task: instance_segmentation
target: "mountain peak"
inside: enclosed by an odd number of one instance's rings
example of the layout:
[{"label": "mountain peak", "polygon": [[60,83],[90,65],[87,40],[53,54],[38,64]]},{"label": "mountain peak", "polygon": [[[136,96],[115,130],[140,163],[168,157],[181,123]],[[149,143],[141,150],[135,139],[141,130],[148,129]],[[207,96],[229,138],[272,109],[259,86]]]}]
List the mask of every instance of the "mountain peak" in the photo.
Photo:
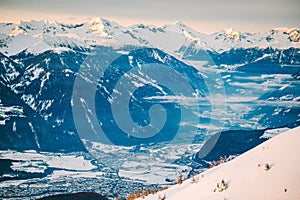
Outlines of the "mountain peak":
[{"label": "mountain peak", "polygon": [[289,38],[291,42],[299,42],[300,40],[300,29],[296,28],[279,27],[275,28],[273,28],[271,32],[275,33],[284,34],[288,35],[288,39]]},{"label": "mountain peak", "polygon": [[295,31],[299,31],[299,29],[298,28],[294,28],[282,27],[276,27],[271,30],[279,33],[289,34]]},{"label": "mountain peak", "polygon": [[97,18],[92,18],[88,23],[91,25],[90,30],[92,32],[100,35],[106,37],[109,35],[106,30],[105,27],[105,26],[108,22],[109,25],[109,21],[104,19],[99,18],[101,17],[95,17]]},{"label": "mountain peak", "polygon": [[236,40],[240,40],[240,32],[235,30],[232,28],[227,28],[229,29],[224,29],[224,31],[227,36],[228,37]]},{"label": "mountain peak", "polygon": [[87,22],[90,24],[94,24],[92,23],[97,24],[101,24],[99,23],[106,24],[110,24],[110,21],[106,19],[99,17],[95,17],[93,18],[89,18],[91,19]]},{"label": "mountain peak", "polygon": [[186,26],[183,22],[179,21],[175,21],[174,23],[173,21],[173,25],[184,26],[185,27]]},{"label": "mountain peak", "polygon": [[300,31],[296,28],[275,28],[267,33],[260,33],[254,34],[245,32],[245,33],[229,28],[209,35],[201,33],[179,21],[160,27],[149,25],[139,24],[126,27],[109,20],[97,17],[84,22],[73,24],[67,24],[59,22],[46,20],[40,21],[21,21],[18,23],[0,23],[0,39],[5,44],[0,47],[0,52],[9,55],[13,55],[27,49],[39,49],[33,52],[40,52],[57,47],[68,47],[70,46],[86,48],[93,45],[117,46],[128,45],[146,45],[160,47],[171,51],[175,51],[186,45],[193,45],[197,44],[197,48],[202,49],[206,46],[213,51],[222,52],[227,51],[233,48],[250,48],[257,47],[264,48],[271,45],[274,48],[281,48],[281,49],[293,47],[300,48]]}]

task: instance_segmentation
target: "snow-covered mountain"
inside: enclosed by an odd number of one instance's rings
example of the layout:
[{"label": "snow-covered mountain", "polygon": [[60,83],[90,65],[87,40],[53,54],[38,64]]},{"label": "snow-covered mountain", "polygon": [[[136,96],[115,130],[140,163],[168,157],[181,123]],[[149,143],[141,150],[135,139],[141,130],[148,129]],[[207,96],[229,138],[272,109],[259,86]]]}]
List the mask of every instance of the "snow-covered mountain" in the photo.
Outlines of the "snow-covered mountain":
[{"label": "snow-covered mountain", "polygon": [[148,196],[142,198],[148,200],[154,200],[163,198],[172,200],[185,199],[210,199],[208,200],[217,199],[298,199],[300,194],[299,183],[300,176],[299,163],[300,165],[299,153],[300,149],[297,142],[300,138],[300,127],[287,131],[261,144],[231,161],[219,165],[208,170],[185,181],[180,185],[176,185],[164,191],[158,192],[157,194]]},{"label": "snow-covered mountain", "polygon": [[[6,148],[49,150],[70,151],[83,149],[78,140],[78,128],[82,127],[82,132],[99,133],[101,129],[95,129],[99,120],[103,129],[110,133],[109,138],[118,143],[124,141],[114,139],[120,132],[110,111],[106,109],[113,101],[113,93],[121,92],[115,89],[117,81],[129,70],[138,68],[138,74],[129,76],[132,83],[143,88],[136,94],[141,99],[130,104],[135,112],[136,122],[141,125],[149,123],[150,119],[142,104],[147,108],[156,101],[173,108],[173,122],[176,121],[176,129],[164,130],[171,139],[179,127],[187,132],[196,128],[198,134],[203,134],[228,130],[277,128],[287,126],[295,127],[299,122],[299,76],[300,54],[299,29],[276,28],[267,33],[244,33],[230,29],[226,29],[210,35],[201,33],[179,22],[161,27],[147,26],[142,24],[125,27],[103,19],[95,18],[87,22],[78,24],[65,24],[57,22],[41,21],[20,22],[19,24],[7,23],[0,24],[0,67],[1,72],[0,79],[1,98],[0,107],[0,130],[6,133],[1,147]],[[164,64],[182,75],[195,89],[194,93],[209,104],[200,107],[189,116],[198,120],[183,121],[180,117],[174,118],[179,112],[178,107],[180,103],[192,108],[195,100],[167,92],[157,84],[157,80],[149,80],[148,72],[140,69],[141,65],[149,63]],[[116,58],[103,78],[96,77],[101,71],[97,63],[106,62],[109,57]],[[84,117],[78,120],[86,126],[78,126],[74,120],[74,103],[83,107]],[[72,98],[76,77],[82,78],[81,95],[77,100]],[[90,99],[96,94],[90,94],[83,88],[93,88],[98,87],[96,99]],[[67,145],[60,138],[68,137],[73,145]],[[42,144],[47,140],[51,143],[59,140],[61,145]],[[100,60],[94,56],[95,52],[101,52]],[[148,83],[155,89],[145,88]],[[92,112],[95,102],[97,110]],[[129,140],[127,145],[136,143]],[[223,103],[213,99],[223,99]],[[170,84],[177,82],[169,79]],[[122,138],[127,141],[126,133]],[[86,71],[81,70],[86,64]],[[31,133],[32,137],[25,134]]]},{"label": "snow-covered mountain", "polygon": [[[138,184],[140,188],[153,183],[155,187],[174,182],[178,174],[190,175],[203,170],[207,161],[211,161],[221,156],[236,156],[266,140],[265,134],[273,130],[283,130],[300,125],[300,69],[299,29],[276,28],[266,33],[244,33],[231,29],[226,29],[210,35],[201,33],[179,22],[161,27],[149,26],[141,24],[125,27],[104,19],[96,18],[87,22],[78,24],[65,24],[57,22],[39,21],[0,24],[0,150],[13,152],[9,158],[0,160],[4,164],[1,170],[3,180],[13,179],[0,192],[0,197],[15,197],[20,194],[9,192],[11,188],[21,184],[16,179],[27,179],[19,189],[27,188],[20,196],[39,196],[49,189],[40,183],[49,178],[46,174],[19,173],[13,166],[18,165],[37,168],[45,163],[37,162],[37,166],[31,166],[30,161],[14,160],[15,152],[33,150],[37,153],[46,151],[46,157],[53,154],[58,155],[72,154],[80,151],[79,155],[92,156],[97,162],[113,168],[113,178],[108,180],[113,183],[115,177],[128,183],[103,185],[103,194],[107,195],[113,191],[114,197],[118,194],[126,195]],[[68,174],[63,178],[50,170],[52,194],[57,193],[57,178],[66,184],[65,189],[72,178]],[[203,151],[199,149],[214,134],[219,139],[209,155],[202,156]],[[142,126],[159,132],[146,138]],[[47,176],[33,186],[30,177]],[[81,190],[81,178],[72,188],[72,192]],[[231,150],[226,147],[233,142],[236,143]],[[99,174],[93,172],[91,183]],[[157,122],[165,122],[152,125],[152,119]]]},{"label": "snow-covered mountain", "polygon": [[6,55],[14,55],[25,50],[30,53],[41,53],[47,50],[54,49],[60,47],[84,49],[96,45],[101,45],[119,47],[126,45],[145,46],[159,48],[171,52],[178,51],[181,47],[193,45],[197,50],[207,50],[221,52],[227,51],[234,48],[259,48],[263,49],[269,47],[283,49],[300,47],[299,36],[300,30],[297,28],[275,28],[265,33],[242,33],[231,28],[209,35],[201,33],[179,22],[173,24],[160,27],[140,24],[127,27],[122,26],[114,22],[99,18],[94,18],[89,21],[76,24],[66,24],[54,21],[32,21],[28,22],[22,21],[18,24],[10,23],[0,23],[0,52]]}]

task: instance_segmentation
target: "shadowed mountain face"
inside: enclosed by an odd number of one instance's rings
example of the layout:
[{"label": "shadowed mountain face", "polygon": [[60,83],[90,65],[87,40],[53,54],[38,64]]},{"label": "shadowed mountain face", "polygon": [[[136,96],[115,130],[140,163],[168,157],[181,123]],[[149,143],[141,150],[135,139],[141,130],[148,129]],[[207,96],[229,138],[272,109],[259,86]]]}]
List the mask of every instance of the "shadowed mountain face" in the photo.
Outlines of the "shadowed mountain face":
[{"label": "shadowed mountain face", "polygon": [[[194,59],[180,60],[158,49],[144,48],[132,51],[133,47],[127,47],[117,50],[107,47],[99,47],[96,52],[101,52],[102,57],[93,58],[94,51],[90,49],[56,52],[51,50],[36,55],[23,52],[13,56],[0,55],[1,62],[0,93],[0,126],[1,134],[0,149],[14,149],[19,150],[30,149],[59,152],[85,151],[78,134],[78,127],[83,132],[95,136],[94,129],[98,123],[112,143],[120,145],[133,145],[141,143],[163,142],[172,140],[180,127],[189,135],[196,132],[189,131],[196,127],[198,133],[217,132],[219,128],[242,130],[249,130],[290,126],[299,120],[299,84],[298,75],[299,57],[297,49],[276,50],[268,49],[238,49],[223,53],[209,52],[204,55],[211,57],[210,62],[198,69]],[[177,73],[192,86],[193,91],[187,91],[191,94],[197,94],[202,98],[214,98],[214,87],[219,88],[218,83],[207,89],[206,80],[215,79],[211,74],[219,74],[218,79],[223,85],[226,96],[222,97],[226,100],[226,113],[212,113],[210,102],[198,103],[199,112],[193,112],[186,121],[181,118],[178,99],[183,98],[182,94],[175,94],[169,89],[159,84],[154,80],[149,79],[149,72],[156,74],[156,78],[161,80],[169,76],[168,84],[177,88],[184,90],[184,88],[172,74],[161,74],[153,65],[163,65]],[[142,127],[150,124],[149,108],[154,104],[161,104],[167,111],[167,118],[166,123],[161,132],[152,138],[138,139],[122,130],[116,122],[111,109],[118,93],[124,95],[131,95],[128,105],[130,116],[135,124]],[[137,86],[136,90],[132,93],[125,87],[118,87],[123,91],[118,91],[116,86],[126,73],[128,83]],[[105,70],[104,76],[99,78],[101,69],[99,64],[107,57],[112,56],[116,58]],[[81,77],[83,85],[74,90],[74,82],[77,77]],[[187,108],[192,108],[191,98],[185,98],[184,103]],[[95,94],[89,94],[88,86],[97,86]],[[74,102],[83,109],[78,114],[73,106]],[[74,92],[80,91],[82,95],[72,100]],[[74,124],[74,114],[82,117]],[[197,56],[198,52],[191,51],[184,53]],[[197,118],[196,122],[190,123],[189,118]],[[150,64],[150,68],[140,68],[140,66]],[[86,70],[79,71],[83,66],[87,66]],[[214,61],[217,65],[211,67]],[[205,72],[213,70],[210,74]],[[130,74],[133,70],[137,73]],[[93,136],[89,138],[98,139]],[[94,108],[95,112],[90,113]]]},{"label": "shadowed mountain face", "polygon": [[218,133],[212,136],[204,145],[199,152],[195,155],[195,161],[202,163],[204,167],[208,167],[210,165],[206,162],[219,161],[221,157],[226,158],[224,157],[235,156],[241,154],[247,151],[261,143],[267,140],[266,138],[259,138],[264,134],[264,130],[245,131],[241,130],[234,130],[228,131]]},{"label": "shadowed mountain face", "polygon": [[99,194],[91,192],[79,192],[81,193],[67,194],[61,194],[45,197],[38,199],[41,200],[108,200],[107,198]]},{"label": "shadowed mountain face", "polygon": [[[143,143],[170,141],[174,136],[179,126],[180,116],[176,102],[169,102],[163,103],[144,100],[148,97],[167,95],[172,95],[172,92],[156,83],[156,80],[147,80],[147,71],[155,72],[160,77],[159,71],[154,69],[156,65],[164,64],[177,74],[181,74],[183,79],[191,83],[193,91],[187,91],[191,94],[197,90],[201,96],[207,90],[202,78],[194,68],[157,49],[145,48],[140,50],[132,51],[130,55],[120,55],[107,69],[102,79],[96,78],[101,70],[95,63],[101,58],[97,57],[88,63],[83,63],[88,67],[87,71],[78,71],[84,59],[88,56],[90,52],[65,52],[60,54],[50,51],[37,55],[26,54],[22,53],[11,58],[2,55],[2,67],[4,76],[0,77],[1,102],[0,106],[3,113],[1,117],[2,122],[0,126],[2,137],[0,149],[14,149],[21,150],[30,149],[59,152],[80,151],[85,151],[77,132],[79,127],[87,134],[93,131],[94,124],[90,119],[96,119],[96,123],[100,123],[110,140],[116,144],[125,145],[132,145],[140,143],[134,137],[128,139],[126,134],[116,126],[110,109],[112,102],[112,93],[120,92],[114,88],[119,79],[126,73],[130,74],[132,70],[139,70],[138,65],[151,63],[145,72],[138,71],[139,75],[133,74],[128,80],[138,84],[143,84],[143,87],[136,91],[130,99],[130,112],[136,123],[143,126],[149,124],[149,109],[152,104],[159,103],[168,111],[167,123],[159,137],[142,140]],[[92,102],[87,99],[95,94],[87,96],[85,91],[89,91],[90,86],[97,86],[96,98]],[[110,48],[102,48],[97,51],[104,55],[118,54]],[[75,79],[79,75],[83,84],[73,89]],[[175,77],[169,74],[170,80],[169,84],[177,87]],[[74,120],[74,115],[79,115],[84,118],[75,125]],[[72,104],[84,107],[82,112],[72,109]],[[97,113],[88,114],[95,103]],[[126,86],[119,91],[124,94],[128,92]],[[72,100],[72,94],[82,92]],[[133,61],[129,61],[127,57],[134,57]],[[160,79],[164,79],[163,74]],[[145,79],[147,83],[142,83]]]},{"label": "shadowed mountain face", "polygon": [[290,128],[299,126],[300,124],[298,123],[289,125],[285,128],[274,129],[256,130],[233,130],[221,132],[215,134],[207,140],[199,151],[195,155],[194,160],[198,163],[203,167],[209,167],[210,163],[214,161],[220,161],[220,159],[224,159],[228,158],[232,156],[234,157],[244,153],[249,150],[264,142],[275,135],[280,133],[283,130],[288,130],[290,126]]},{"label": "shadowed mountain face", "polygon": [[[0,79],[0,110],[1,114],[0,119],[3,123],[0,125],[1,139],[0,149],[14,149],[19,150],[32,149],[46,151],[62,152],[79,151],[86,151],[73,129],[68,129],[74,124],[71,117],[70,97],[72,90],[72,79],[65,79],[62,75],[61,70],[65,69],[57,56],[48,52],[39,56],[21,55],[13,59],[19,59],[19,64],[3,55],[0,56],[2,61],[0,65],[1,69],[5,70]],[[60,118],[65,118],[65,123],[71,126],[60,126]],[[50,62],[45,66],[45,60]],[[51,108],[51,114],[48,112]]]}]

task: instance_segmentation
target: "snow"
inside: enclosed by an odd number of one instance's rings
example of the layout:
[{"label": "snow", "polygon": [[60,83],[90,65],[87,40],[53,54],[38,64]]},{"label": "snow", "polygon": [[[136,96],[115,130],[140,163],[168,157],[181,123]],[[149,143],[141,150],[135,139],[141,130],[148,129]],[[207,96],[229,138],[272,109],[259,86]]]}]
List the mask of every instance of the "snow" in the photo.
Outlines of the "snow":
[{"label": "snow", "polygon": [[[0,187],[4,188],[12,186],[15,187],[25,187],[23,184],[27,185],[26,187],[35,187],[40,188],[41,186],[46,188],[50,187],[50,185],[59,183],[59,187],[63,187],[65,183],[71,185],[71,179],[82,178],[86,179],[93,178],[101,178],[106,174],[97,168],[100,166],[92,164],[92,160],[88,159],[89,156],[80,152],[66,153],[37,152],[34,150],[27,150],[22,152],[18,152],[13,150],[1,150],[0,155],[1,159],[8,159],[13,161],[11,168],[15,171],[25,172],[30,173],[49,173],[45,170],[50,169],[54,171],[49,174],[43,178],[36,179],[16,180],[9,180],[0,182]],[[4,173],[1,177],[10,177],[15,174]]]},{"label": "snow", "polygon": [[238,31],[233,30],[233,28],[228,28],[230,29],[226,29],[224,30],[228,37],[231,38],[236,39],[234,40],[239,40],[240,39],[240,35]]},{"label": "snow", "polygon": [[13,162],[13,169],[18,171],[33,172],[44,172],[45,169],[50,167],[60,169],[66,170],[83,171],[89,171],[96,168],[91,162],[91,160],[84,159],[84,156],[59,154],[42,152],[38,153],[35,151],[27,151],[21,152],[6,150],[8,151],[2,150],[0,152],[1,159],[9,159],[17,162]]},{"label": "snow", "polygon": [[101,19],[99,18],[94,18],[90,21],[88,22],[92,25],[90,29],[91,31],[101,35],[102,36],[107,37],[108,35],[108,34],[105,29],[105,26],[103,24]]},{"label": "snow", "polygon": [[9,35],[10,36],[16,36],[22,33],[24,33],[24,31],[20,29],[19,28],[17,25]]},{"label": "snow", "polygon": [[[186,172],[190,171],[190,168],[186,166],[181,166],[173,164],[157,164],[157,160],[156,162],[150,161],[148,159],[147,164],[143,164],[139,162],[131,162],[125,163],[122,167],[123,169],[120,169],[118,175],[121,177],[127,177],[134,180],[146,182],[150,184],[165,183],[167,177],[174,180],[177,178],[178,174],[173,172],[175,171],[179,171]],[[126,170],[123,168],[129,168]],[[134,170],[131,169],[136,169]]]},{"label": "snow", "polygon": [[80,178],[78,177],[89,178],[95,178],[99,177],[104,174],[103,172],[99,171],[81,171],[75,172],[73,171],[57,170],[56,171],[55,170],[51,176],[51,179],[57,180],[58,179],[64,179],[65,177]]},{"label": "snow", "polygon": [[11,168],[16,171],[22,171],[32,173],[44,173],[44,172],[47,168],[47,166],[43,163],[39,161],[33,160],[25,160],[27,161],[19,162],[12,162],[12,166]]},{"label": "snow", "polygon": [[137,152],[132,152],[136,147],[132,147],[109,145],[103,144],[95,142],[91,142],[92,146],[88,150],[93,154],[96,159],[107,166],[111,167],[118,170],[118,175],[123,178],[127,179],[126,178],[134,180],[138,182],[144,182],[150,184],[170,184],[166,179],[175,180],[180,173],[187,175],[191,169],[184,164],[176,163],[172,162],[178,159],[182,156],[190,156],[196,153],[199,149],[199,144],[188,145],[166,144],[154,144],[151,146],[141,146]]},{"label": "snow", "polygon": [[275,27],[277,28],[273,28],[273,30],[283,33],[290,33],[294,31],[295,30],[297,30],[297,28],[293,28],[281,27]]},{"label": "snow", "polygon": [[31,81],[35,80],[35,79],[39,78],[40,74],[45,71],[43,70],[45,69],[40,68],[36,68],[33,72],[33,78],[32,76]]},{"label": "snow", "polygon": [[3,47],[3,49],[1,49],[1,53],[3,53],[7,55],[14,55],[21,52],[22,51],[28,48],[38,42],[39,42],[39,39],[31,37],[31,36],[23,34],[18,34],[18,35],[11,37],[12,36],[7,37],[9,38],[8,43],[9,41],[8,47]]},{"label": "snow", "polygon": [[63,52],[65,52],[74,51],[69,48],[65,47],[56,47],[56,49],[55,47],[53,51],[56,53],[61,54]]},{"label": "snow", "polygon": [[262,136],[259,138],[271,138],[277,135],[286,131],[290,130],[290,128],[289,128],[283,127],[285,128],[280,128],[276,129],[266,130]]},{"label": "snow", "polygon": [[[150,195],[144,199],[148,200],[157,199],[164,196],[169,200],[188,199],[261,199],[298,199],[300,195],[300,167],[300,159],[299,155],[300,149],[299,143],[300,137],[300,126],[280,134],[261,144],[249,151],[230,161],[209,169],[193,178],[196,180],[193,184],[192,179],[188,179],[180,185],[176,185],[166,190],[159,192],[154,195]],[[223,191],[219,191],[217,184],[222,182],[223,179],[226,186]]]},{"label": "snow", "polygon": [[271,56],[271,54],[265,54],[263,55],[259,58],[258,58],[252,62],[256,62],[262,60],[263,60],[263,59]]},{"label": "snow", "polygon": [[116,48],[129,45],[155,47],[170,52],[176,53],[182,47],[191,46],[197,50],[208,50],[220,52],[228,51],[233,48],[265,48],[270,47],[282,49],[286,49],[291,47],[300,48],[300,38],[299,29],[295,28],[275,28],[266,33],[242,33],[231,28],[209,35],[201,33],[187,26],[180,22],[178,22],[160,27],[149,25],[149,26],[141,24],[126,27],[102,18],[94,18],[80,24],[63,24],[58,22],[38,21],[21,22],[16,24],[8,24],[0,23],[0,33],[1,39],[5,45],[0,48],[0,52],[8,56],[16,54],[24,50],[28,52],[36,54],[49,50],[53,50],[60,46],[63,47],[80,47],[87,48],[96,45],[112,46]]},{"label": "snow", "polygon": [[16,122],[14,120],[13,125],[13,129],[12,127],[13,132],[16,132],[17,128],[16,130]]},{"label": "snow", "polygon": [[90,163],[92,162],[85,160],[86,159],[82,156],[76,156],[70,155],[72,156],[63,156],[59,158],[57,158],[53,157],[46,162],[50,165],[49,166],[60,168],[76,170],[90,170],[96,167]]},{"label": "snow", "polygon": [[50,50],[53,48],[48,44],[44,42],[46,41],[38,41],[28,48],[27,47],[27,51],[31,53],[36,54],[42,53],[48,50]]},{"label": "snow", "polygon": [[26,117],[22,114],[24,114],[23,109],[22,107],[18,106],[8,106],[2,105],[0,102],[0,126],[6,124],[6,121],[11,119],[11,117]]}]

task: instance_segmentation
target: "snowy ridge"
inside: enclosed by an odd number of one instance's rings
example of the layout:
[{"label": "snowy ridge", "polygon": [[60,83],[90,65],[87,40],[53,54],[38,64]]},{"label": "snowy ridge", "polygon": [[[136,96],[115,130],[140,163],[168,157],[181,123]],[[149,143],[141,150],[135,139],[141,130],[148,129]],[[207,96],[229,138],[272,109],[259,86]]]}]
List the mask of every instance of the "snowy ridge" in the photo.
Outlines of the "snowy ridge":
[{"label": "snowy ridge", "polygon": [[201,33],[191,28],[180,22],[160,27],[149,25],[140,24],[127,27],[122,26],[114,22],[99,18],[94,18],[89,21],[83,23],[71,24],[66,24],[55,21],[32,21],[28,22],[22,21],[18,24],[10,23],[0,23],[0,52],[8,56],[16,54],[25,50],[31,53],[37,54],[60,47],[75,48],[89,48],[95,45],[100,45],[116,47],[120,47],[127,45],[146,46],[159,48],[172,52],[177,51],[183,46],[193,46],[198,49],[222,52],[227,51],[233,48],[265,48],[270,47],[284,49],[292,47],[299,48],[300,44],[299,40],[300,36],[300,31],[296,28],[276,28],[266,33],[242,33],[231,28],[209,35]]},{"label": "snowy ridge", "polygon": [[[158,193],[154,195],[149,195],[146,199],[158,199],[165,196],[167,200],[190,199],[276,199],[298,199],[300,195],[299,183],[300,177],[300,159],[299,155],[300,149],[298,142],[300,138],[300,126],[280,134],[238,157],[233,160],[212,168],[194,177],[194,180],[190,179],[185,181],[180,185],[176,185],[167,190]],[[224,184],[221,183],[224,179]],[[217,185],[219,182],[219,188]]]}]

